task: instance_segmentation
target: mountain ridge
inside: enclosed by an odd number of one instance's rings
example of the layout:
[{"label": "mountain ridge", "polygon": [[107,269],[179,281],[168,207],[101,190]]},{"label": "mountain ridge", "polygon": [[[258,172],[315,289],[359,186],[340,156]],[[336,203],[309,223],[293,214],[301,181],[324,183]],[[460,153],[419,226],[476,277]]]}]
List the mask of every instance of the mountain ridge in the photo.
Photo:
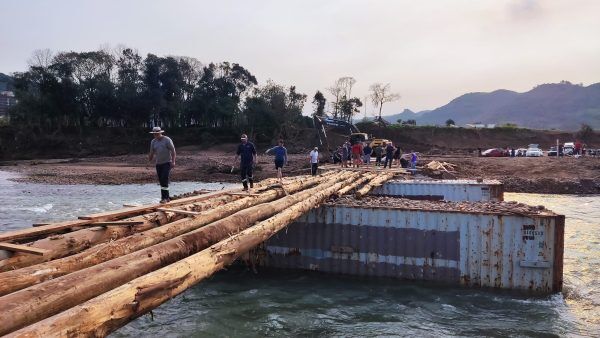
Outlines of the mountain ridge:
[{"label": "mountain ridge", "polygon": [[600,128],[600,83],[596,83],[585,86],[564,81],[557,83],[541,84],[526,92],[521,93],[504,89],[500,89],[490,92],[477,92],[467,93],[453,99],[445,105],[429,111],[413,112],[407,109],[400,113],[381,117],[394,123],[399,119],[405,120],[412,119],[416,120],[418,125],[444,125],[446,120],[451,119],[458,125],[478,122],[482,123],[501,124],[511,123],[523,127],[534,129],[548,129],[577,130],[584,123],[596,129]]}]

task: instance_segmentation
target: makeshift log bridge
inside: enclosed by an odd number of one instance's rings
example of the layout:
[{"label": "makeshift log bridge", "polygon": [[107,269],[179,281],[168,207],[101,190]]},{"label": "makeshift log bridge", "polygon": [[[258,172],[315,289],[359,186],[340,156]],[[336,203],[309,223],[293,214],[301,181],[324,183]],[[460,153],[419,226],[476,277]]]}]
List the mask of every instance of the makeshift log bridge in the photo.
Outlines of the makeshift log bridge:
[{"label": "makeshift log bridge", "polygon": [[[272,181],[259,183],[251,194],[241,194],[237,191],[227,190],[189,197],[161,205],[143,206],[88,216],[76,221],[51,224],[20,231],[0,234],[0,241],[33,248],[42,247],[49,252],[42,255],[28,255],[43,258],[36,261],[22,251],[0,262],[3,271],[0,275],[0,334],[12,337],[89,336],[104,336],[151,310],[229,264],[332,196],[354,192],[358,199],[393,177],[393,173],[377,172],[329,171],[315,177],[301,176],[286,180],[284,184],[274,185]],[[89,241],[89,243],[69,246],[69,241]]]}]

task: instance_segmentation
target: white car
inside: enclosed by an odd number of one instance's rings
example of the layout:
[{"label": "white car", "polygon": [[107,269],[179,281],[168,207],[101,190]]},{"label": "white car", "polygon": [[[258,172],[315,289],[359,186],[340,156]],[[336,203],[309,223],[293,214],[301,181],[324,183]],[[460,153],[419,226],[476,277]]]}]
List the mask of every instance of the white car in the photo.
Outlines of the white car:
[{"label": "white car", "polygon": [[535,144],[530,144],[525,154],[526,157],[538,157],[543,156],[543,152],[539,147],[539,145]]}]

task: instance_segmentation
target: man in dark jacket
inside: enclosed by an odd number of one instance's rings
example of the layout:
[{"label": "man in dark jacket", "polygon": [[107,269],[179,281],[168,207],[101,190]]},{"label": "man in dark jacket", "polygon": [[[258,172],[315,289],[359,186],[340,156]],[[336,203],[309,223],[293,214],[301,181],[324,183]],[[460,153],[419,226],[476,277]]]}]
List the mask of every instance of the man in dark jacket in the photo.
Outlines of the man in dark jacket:
[{"label": "man in dark jacket", "polygon": [[393,156],[395,149],[395,148],[391,142],[389,143],[387,143],[384,148],[385,150],[385,155],[386,155],[384,163],[384,169],[385,169],[389,162],[389,167],[391,170],[393,160]]},{"label": "man in dark jacket", "polygon": [[244,189],[242,190],[247,191],[248,189],[248,182],[251,188],[253,188],[253,182],[252,169],[256,162],[256,155],[257,155],[255,147],[253,143],[249,142],[246,134],[241,134],[241,143],[238,147],[235,158],[234,163],[240,158],[240,169],[242,182]]}]

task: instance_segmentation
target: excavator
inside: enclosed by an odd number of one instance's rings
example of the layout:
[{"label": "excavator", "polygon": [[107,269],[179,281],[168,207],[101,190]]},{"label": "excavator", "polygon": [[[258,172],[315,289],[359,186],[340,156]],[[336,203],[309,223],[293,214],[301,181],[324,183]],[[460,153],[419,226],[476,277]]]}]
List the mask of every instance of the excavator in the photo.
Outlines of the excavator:
[{"label": "excavator", "polygon": [[340,134],[343,135],[350,140],[351,144],[358,142],[369,142],[369,138],[368,134],[360,132],[358,128],[354,125],[345,121],[331,118],[324,116],[313,115],[313,121],[319,140],[321,153],[323,153],[325,158],[330,159],[332,155],[333,149],[330,145],[327,134],[327,130],[335,131]]}]

